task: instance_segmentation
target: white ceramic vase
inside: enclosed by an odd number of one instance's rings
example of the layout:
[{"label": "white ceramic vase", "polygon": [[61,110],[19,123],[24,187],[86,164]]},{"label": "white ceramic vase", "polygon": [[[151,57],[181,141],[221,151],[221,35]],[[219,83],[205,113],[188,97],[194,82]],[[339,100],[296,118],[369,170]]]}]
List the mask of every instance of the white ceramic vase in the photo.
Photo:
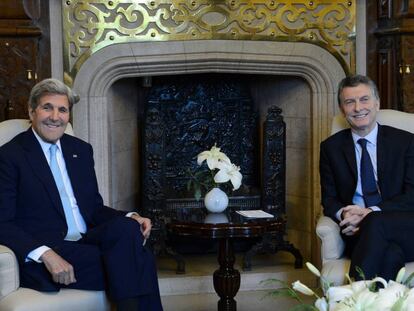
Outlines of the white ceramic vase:
[{"label": "white ceramic vase", "polygon": [[218,188],[214,188],[208,192],[205,196],[204,201],[205,206],[209,212],[216,213],[220,213],[224,211],[227,208],[229,200],[227,194],[220,189]]}]

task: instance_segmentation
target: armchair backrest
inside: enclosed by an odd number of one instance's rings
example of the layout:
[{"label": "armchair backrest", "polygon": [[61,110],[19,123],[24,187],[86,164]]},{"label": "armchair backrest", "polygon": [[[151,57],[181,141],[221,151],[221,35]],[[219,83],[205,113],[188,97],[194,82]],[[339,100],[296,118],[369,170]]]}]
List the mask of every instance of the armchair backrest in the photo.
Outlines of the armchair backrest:
[{"label": "armchair backrest", "polygon": [[[0,146],[6,143],[16,136],[18,134],[28,129],[31,125],[30,120],[26,119],[12,119],[1,122],[0,123]],[[74,135],[73,130],[73,129],[70,123],[69,122],[65,131],[66,134]]]},{"label": "armchair backrest", "polygon": [[[414,133],[414,113],[408,113],[395,110],[387,109],[381,109],[377,115],[377,119],[378,123],[383,125],[387,125],[404,130],[409,132]],[[332,125],[331,134],[334,134],[342,129],[349,128],[349,125],[345,118],[341,114],[334,117]]]}]

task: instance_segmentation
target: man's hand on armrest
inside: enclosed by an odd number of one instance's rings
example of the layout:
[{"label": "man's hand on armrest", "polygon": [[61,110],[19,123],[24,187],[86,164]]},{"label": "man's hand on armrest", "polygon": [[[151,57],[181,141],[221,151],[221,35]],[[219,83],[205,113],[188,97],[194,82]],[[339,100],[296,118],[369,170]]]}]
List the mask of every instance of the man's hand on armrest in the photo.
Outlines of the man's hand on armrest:
[{"label": "man's hand on armrest", "polygon": [[43,253],[40,259],[45,265],[47,269],[51,274],[54,282],[67,285],[71,284],[76,282],[73,266],[70,264],[55,252],[51,249],[50,249]]}]

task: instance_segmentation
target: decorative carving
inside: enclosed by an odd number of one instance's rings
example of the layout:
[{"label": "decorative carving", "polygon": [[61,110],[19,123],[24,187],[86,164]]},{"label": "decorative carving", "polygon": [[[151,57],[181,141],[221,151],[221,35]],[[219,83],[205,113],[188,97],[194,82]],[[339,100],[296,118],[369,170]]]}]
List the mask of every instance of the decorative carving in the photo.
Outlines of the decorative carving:
[{"label": "decorative carving", "polygon": [[414,113],[414,87],[413,89],[414,81],[414,55],[413,51],[414,47],[414,36],[410,35],[404,35],[401,39],[402,42],[401,47],[402,59],[401,66],[402,64],[401,85],[400,85],[402,96],[402,101],[403,105],[399,109],[407,112]]},{"label": "decorative carving", "polygon": [[378,2],[378,17],[381,18],[389,19],[391,18],[392,10],[392,2],[387,0],[381,0],[379,1]]},{"label": "decorative carving", "polygon": [[[153,232],[149,243],[157,253],[163,251],[177,260],[177,273],[183,273],[185,269],[184,259],[166,245],[167,234],[165,230],[165,224],[169,223],[169,213],[179,210],[191,219],[199,212],[204,212],[203,206],[192,198],[193,194],[185,192],[188,179],[187,170],[197,170],[196,155],[217,143],[235,164],[240,165],[243,176],[243,188],[238,191],[236,196],[230,199],[230,205],[238,209],[245,207],[252,209],[260,208],[258,188],[261,188],[261,207],[267,210],[280,219],[280,230],[267,234],[245,254],[244,269],[251,270],[251,259],[258,252],[269,252],[286,251],[295,255],[295,267],[302,267],[302,256],[294,246],[284,239],[286,232],[285,208],[286,152],[285,124],[281,114],[282,110],[276,106],[269,108],[263,127],[263,152],[258,151],[260,144],[258,128],[258,115],[253,109],[253,103],[248,92],[249,88],[239,75],[236,80],[231,76],[213,75],[184,76],[173,79],[158,77],[149,94],[144,120],[143,207],[154,223]],[[260,155],[262,157],[261,172],[259,162]]]},{"label": "decorative carving", "polygon": [[11,38],[0,38],[0,120],[15,118],[27,118],[27,104],[28,95],[35,82],[34,79],[28,79],[27,73],[27,69],[32,69],[36,72],[36,63],[37,39],[34,38],[22,40]]},{"label": "decorative carving", "polygon": [[251,0],[244,2],[232,0],[219,1],[207,0],[190,1],[180,0],[112,0],[69,0],[63,2],[64,51],[65,58],[64,63],[67,83],[71,84],[80,68],[87,58],[106,46],[119,43],[147,41],[206,40],[212,39],[229,40],[247,40],[305,42],[318,45],[326,49],[335,56],[344,68],[345,72],[355,71],[354,55],[355,46],[354,37],[356,1],[342,0],[329,1],[323,0],[287,0],[283,1]]},{"label": "decorative carving", "polygon": [[262,181],[262,207],[270,211],[276,215],[281,215],[285,213],[286,167],[286,148],[285,144],[286,126],[281,115],[282,110],[278,107],[274,106],[268,109],[268,114],[263,126],[263,158]]},{"label": "decorative carving", "polygon": [[257,140],[257,115],[252,108],[252,102],[247,91],[247,86],[242,83],[219,80],[216,75],[208,76],[203,75],[201,79],[193,77],[183,77],[174,82],[162,83],[152,88],[148,98],[144,134],[144,177],[143,188],[144,206],[150,210],[155,206],[165,206],[165,198],[172,198],[192,197],[193,193],[188,193],[186,186],[188,179],[188,170],[195,171],[198,166],[195,158],[197,154],[216,144],[231,158],[233,162],[240,166],[243,177],[244,192],[250,192],[258,188],[257,163],[257,155],[255,151]]}]

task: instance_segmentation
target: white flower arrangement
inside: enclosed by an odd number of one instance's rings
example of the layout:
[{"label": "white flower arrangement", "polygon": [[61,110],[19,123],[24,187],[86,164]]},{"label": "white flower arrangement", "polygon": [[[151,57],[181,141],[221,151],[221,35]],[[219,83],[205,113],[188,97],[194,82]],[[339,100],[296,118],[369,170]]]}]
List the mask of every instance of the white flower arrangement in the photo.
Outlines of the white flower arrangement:
[{"label": "white flower arrangement", "polygon": [[188,190],[193,187],[195,192],[195,196],[198,201],[201,196],[202,187],[206,191],[218,186],[218,184],[222,184],[230,181],[234,191],[240,188],[242,180],[242,175],[240,172],[240,167],[232,163],[225,153],[221,152],[219,147],[215,145],[209,150],[203,151],[197,155],[197,164],[201,167],[205,161],[210,172],[203,170],[193,174],[187,185]]},{"label": "white flower arrangement", "polygon": [[[291,287],[285,287],[276,290],[270,294],[277,296],[288,296],[296,300],[301,304],[293,308],[296,310],[331,311],[414,311],[414,288],[409,287],[414,274],[407,277],[405,268],[400,269],[395,281],[386,282],[383,278],[377,277],[371,280],[352,281],[347,274],[346,276],[350,284],[341,286],[333,286],[325,280],[317,268],[307,261],[306,265],[309,270],[320,279],[324,295],[319,296],[316,292],[299,281],[294,282]],[[304,303],[297,293],[315,297],[317,301],[312,305]],[[381,283],[383,287],[377,290],[376,283]],[[284,284],[282,281],[277,282]]]}]

